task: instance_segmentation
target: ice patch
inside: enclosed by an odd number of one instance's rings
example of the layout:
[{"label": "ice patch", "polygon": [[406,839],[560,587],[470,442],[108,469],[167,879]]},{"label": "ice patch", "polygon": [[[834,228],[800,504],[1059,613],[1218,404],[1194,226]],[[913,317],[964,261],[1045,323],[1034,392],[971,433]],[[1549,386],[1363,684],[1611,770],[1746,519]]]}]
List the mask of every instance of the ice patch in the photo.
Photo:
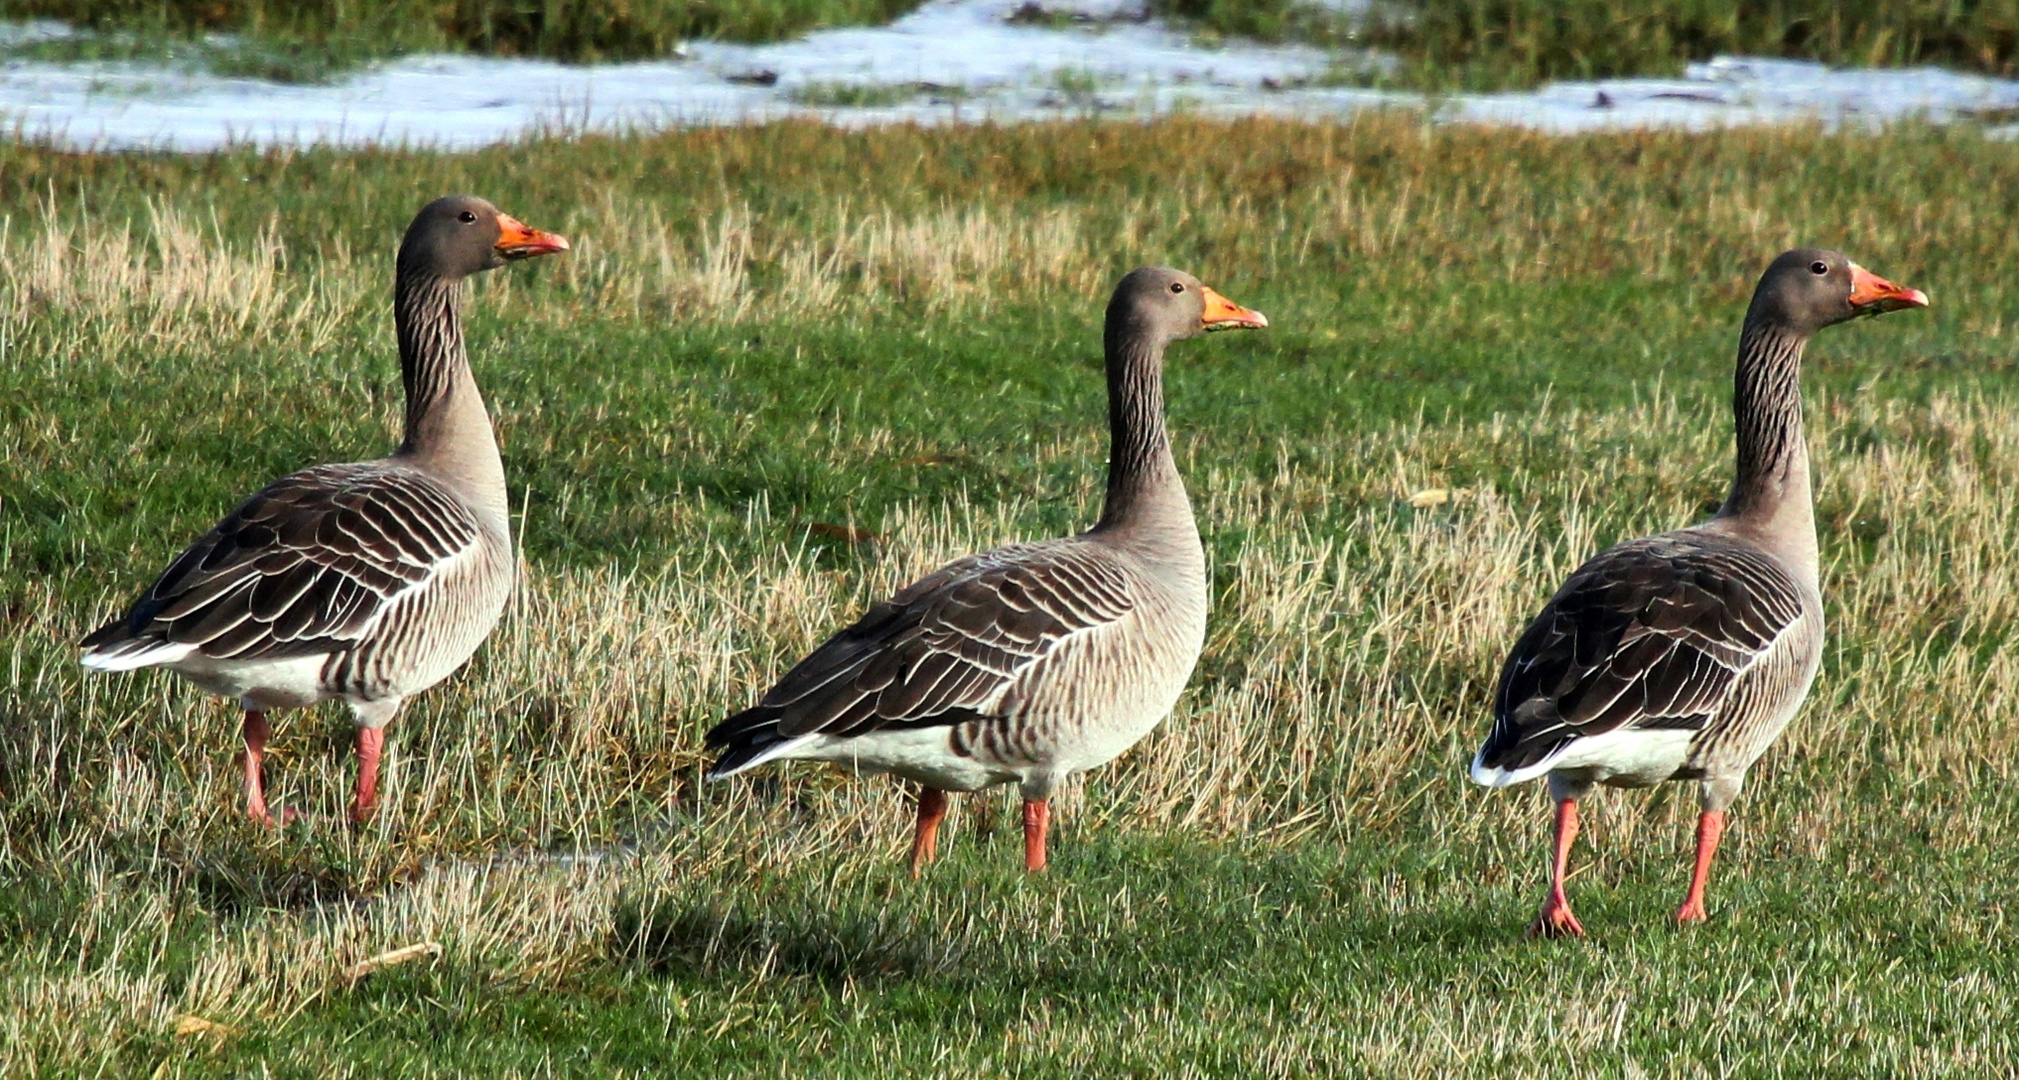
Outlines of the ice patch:
[{"label": "ice patch", "polygon": [[[1519,126],[1560,133],[1626,127],[1706,127],[1802,121],[1864,125],[1903,119],[2005,118],[2019,110],[2019,82],[1933,69],[1843,70],[1793,61],[1724,59],[1691,65],[1684,77],[1555,84],[1533,92],[1441,97],[1339,86],[1341,72],[1382,58],[1234,41],[1213,48],[1144,16],[1140,0],[932,0],[890,26],[822,31],[797,41],[754,46],[699,41],[668,61],[597,66],[461,56],[417,56],[386,63],[331,85],[286,85],[133,62],[63,63],[13,59],[0,66],[0,127],[74,148],[205,151],[227,144],[402,144],[465,148],[512,140],[538,128],[601,131],[738,123],[798,115],[846,125],[1034,120],[1087,115],[1144,116],[1173,112],[1330,118],[1378,107],[1428,108],[1441,121]],[[0,46],[69,35],[60,23],[0,25]],[[1328,0],[1338,9],[1357,9],[1362,0]]]},{"label": "ice patch", "polygon": [[1467,96],[1457,100],[1448,118],[1481,123],[1515,125],[1562,132],[1628,127],[1679,127],[1697,129],[1727,125],[1816,121],[1832,125],[1868,125],[1911,119],[1947,122],[1962,119],[1999,117],[2019,106],[2019,82],[1926,67],[1901,69],[1833,69],[1817,63],[1774,59],[1722,57],[1689,65],[1681,80],[1625,79],[1551,85],[1532,92]]},{"label": "ice patch", "polygon": [[0,48],[15,47],[69,39],[76,36],[76,32],[65,22],[44,19],[20,21],[0,22]]}]

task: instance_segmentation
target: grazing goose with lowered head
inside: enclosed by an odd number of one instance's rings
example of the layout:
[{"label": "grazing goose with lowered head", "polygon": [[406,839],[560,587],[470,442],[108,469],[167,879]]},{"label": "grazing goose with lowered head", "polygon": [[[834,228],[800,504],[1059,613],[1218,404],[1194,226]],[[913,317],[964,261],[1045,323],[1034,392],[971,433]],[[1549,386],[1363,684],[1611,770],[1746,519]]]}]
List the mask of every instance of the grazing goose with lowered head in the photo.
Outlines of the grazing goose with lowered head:
[{"label": "grazing goose with lowered head", "polygon": [[728,718],[706,734],[706,744],[722,752],[708,775],[718,780],[779,758],[827,761],[864,771],[893,773],[922,785],[910,864],[915,875],[932,857],[948,791],[973,791],[1009,781],[1021,785],[1027,870],[1045,868],[1050,794],[1065,777],[1107,763],[1144,737],[1174,706],[1202,649],[1208,606],[1207,569],[1190,502],[1175,464],[1164,422],[1162,375],[1166,345],[1216,329],[1267,326],[1264,316],[1233,304],[1185,272],[1143,267],[1121,279],[1106,311],[1105,346],[1111,440],[1107,495],[1102,515],[1092,530],[1070,538],[1003,547],[964,558],[904,588],[800,661],[752,708]]},{"label": "grazing goose with lowered head", "polygon": [[1751,767],[1789,722],[1807,695],[1823,652],[1823,611],[1799,377],[1802,352],[1813,333],[1857,316],[1929,304],[1927,296],[1877,277],[1832,250],[1793,250],[1778,256],[1763,274],[1744,319],[1733,394],[1737,466],[1728,497],[1712,519],[1688,528],[1623,543],[1592,558],[1572,574],[1517,641],[1501,672],[1494,704],[1495,725],[1470,768],[1474,781],[1498,788],[1546,775],[1557,807],[1550,891],[1530,934],[1583,936],[1564,891],[1569,851],[1577,831],[1577,801],[1596,784],[1638,788],[1669,780],[1697,780],[1701,805],[1694,870],[1678,922],[1703,922],[1705,886],[1727,813]]},{"label": "grazing goose with lowered head", "polygon": [[390,457],[371,462],[316,466],[282,478],[254,495],[180,555],[125,614],[84,639],[83,665],[95,672],[165,667],[210,693],[237,700],[243,709],[247,814],[270,825],[261,768],[271,712],[340,697],[351,705],[357,727],[358,771],[351,818],[363,822],[373,811],[384,728],[407,698],[430,687],[461,666],[490,633],[508,600],[514,577],[505,477],[492,426],[468,364],[460,312],[464,278],[512,261],[568,249],[564,238],[529,228],[480,198],[446,197],[424,206],[407,230],[397,257],[394,302],[407,409],[404,440]]}]

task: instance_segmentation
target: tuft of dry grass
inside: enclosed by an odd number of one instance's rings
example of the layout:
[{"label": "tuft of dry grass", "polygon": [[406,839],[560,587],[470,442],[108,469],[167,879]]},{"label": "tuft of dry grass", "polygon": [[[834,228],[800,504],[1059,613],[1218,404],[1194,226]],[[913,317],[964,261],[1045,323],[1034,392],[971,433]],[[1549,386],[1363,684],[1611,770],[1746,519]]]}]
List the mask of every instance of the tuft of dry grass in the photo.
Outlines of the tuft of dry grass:
[{"label": "tuft of dry grass", "polygon": [[704,224],[697,237],[686,239],[651,203],[603,201],[593,219],[570,225],[590,240],[559,272],[565,286],[592,301],[601,316],[632,318],[660,315],[735,323],[753,319],[832,318],[867,309],[914,303],[927,311],[986,309],[1006,291],[1096,288],[1100,268],[1079,236],[1077,217],[1057,211],[1018,216],[975,205],[901,214],[886,206],[860,215],[844,198],[763,229],[747,204],[723,208]]},{"label": "tuft of dry grass", "polygon": [[64,214],[53,199],[44,202],[28,220],[0,217],[0,319],[21,324],[48,310],[73,314],[92,329],[115,327],[137,337],[185,347],[224,335],[256,341],[304,341],[312,348],[327,342],[339,324],[358,316],[360,284],[340,246],[302,281],[286,275],[286,247],[270,220],[244,244],[224,238],[214,215],[206,226],[194,211],[163,200],[147,200],[144,223],[94,218],[88,207]]}]

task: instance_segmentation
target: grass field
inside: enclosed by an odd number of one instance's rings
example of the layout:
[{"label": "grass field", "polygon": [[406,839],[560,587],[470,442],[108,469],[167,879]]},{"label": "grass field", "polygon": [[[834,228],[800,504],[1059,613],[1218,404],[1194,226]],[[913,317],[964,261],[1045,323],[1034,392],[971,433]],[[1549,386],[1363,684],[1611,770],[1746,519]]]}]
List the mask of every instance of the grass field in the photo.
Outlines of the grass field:
[{"label": "grass field", "polygon": [[1686,62],[1724,54],[1788,57],[1857,66],[1941,65],[2010,77],[2019,63],[2019,4],[2013,0],[1961,3],[1934,0],[1718,0],[1419,0],[1374,9],[1387,14],[1373,20],[1359,40],[1400,54],[1408,63],[1396,76],[1406,83],[1481,89],[1531,85],[1553,79],[1680,74]]},{"label": "grass field", "polygon": [[[1230,38],[1301,42],[1355,51],[1372,45],[1401,61],[1378,77],[1384,83],[1432,90],[1521,88],[1556,79],[1680,74],[1686,62],[1724,54],[1792,57],[1854,66],[1936,64],[2010,77],[2019,65],[2019,0],[1642,0],[1388,0],[1355,19],[1315,0],[1149,0],[1148,10],[1206,45]],[[219,72],[289,81],[323,81],[378,59],[418,51],[466,51],[503,55],[539,55],[575,62],[665,57],[695,37],[766,42],[828,27],[886,23],[918,7],[915,0],[405,0],[0,0],[0,18],[55,17],[96,32],[90,36],[18,47],[15,53],[49,59],[147,57],[193,63]],[[1017,14],[1021,22],[1072,26],[1074,17],[1039,3]],[[216,31],[237,35],[231,42],[209,38]]]},{"label": "grass field", "polygon": [[[521,144],[471,154],[279,152],[184,158],[0,152],[0,1074],[1019,1076],[2008,1075],[2019,1069],[2018,891],[2013,532],[2019,527],[2018,150],[1968,132],[1628,134],[1565,139],[1431,126],[1401,113],[1334,127],[1186,121],[844,133],[806,124]],[[1215,614],[1194,686],[1160,732],[1062,800],[1050,874],[1022,876],[1007,795],[957,799],[941,863],[916,883],[901,870],[909,814],[899,787],[804,767],[703,787],[700,733],[869,600],[954,553],[1083,527],[1097,506],[1104,439],[1098,317],[1111,281],[1141,261],[1178,263],[1272,320],[1268,332],[1191,342],[1172,352],[1170,414],[1215,571]],[[385,811],[356,834],[337,824],[349,777],[348,717],[333,708],[281,718],[268,781],[309,823],[270,834],[240,820],[235,716],[158,674],[85,679],[72,645],[247,489],[307,462],[382,454],[401,415],[388,301],[392,244],[418,204],[466,189],[576,241],[573,253],[490,276],[473,297],[472,356],[501,429],[527,573],[502,629],[462,674],[415,702],[390,731]],[[1735,323],[1764,260],[1794,242],[1826,243],[1935,298],[1934,308],[1828,331],[1806,374],[1831,634],[1817,693],[1738,804],[1703,928],[1667,925],[1685,880],[1693,791],[1594,798],[1572,888],[1590,943],[1524,942],[1543,883],[1547,800],[1536,787],[1489,795],[1464,779],[1502,650],[1564,572],[1604,542],[1693,520],[1725,492]],[[369,973],[368,958],[428,943],[440,952]]]}]

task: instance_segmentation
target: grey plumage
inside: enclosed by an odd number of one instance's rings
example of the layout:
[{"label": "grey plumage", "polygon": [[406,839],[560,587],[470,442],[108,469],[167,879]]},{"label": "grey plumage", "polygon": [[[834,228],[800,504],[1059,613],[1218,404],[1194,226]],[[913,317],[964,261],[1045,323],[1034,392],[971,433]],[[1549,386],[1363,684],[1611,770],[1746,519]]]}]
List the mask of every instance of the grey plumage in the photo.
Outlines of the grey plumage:
[{"label": "grey plumage", "polygon": [[1109,490],[1101,522],[1085,534],[1055,541],[1007,546],[957,561],[884,600],[792,668],[754,707],[724,720],[705,739],[722,753],[708,775],[719,779],[780,757],[822,760],[905,776],[925,787],[913,866],[930,858],[942,790],[969,791],[1007,781],[1020,784],[1027,806],[1027,867],[1043,866],[1045,800],[1064,777],[1109,761],[1148,733],[1176,702],[1202,648],[1207,608],[1207,571],[1190,504],[1172,458],[1163,420],[1161,364],[1166,343],[1222,326],[1266,326],[1260,315],[1240,309],[1181,272],[1146,268],[1123,278],[1108,309],[1107,336],[1111,439]]},{"label": "grey plumage", "polygon": [[84,666],[101,672],[163,666],[215,694],[236,699],[246,711],[248,812],[267,819],[258,767],[268,711],[339,697],[351,705],[360,728],[361,766],[355,816],[370,812],[380,734],[403,700],[441,680],[466,661],[493,628],[510,594],[514,575],[503,470],[489,419],[468,367],[458,307],[464,278],[510,260],[566,249],[565,240],[527,228],[478,198],[452,197],[433,202],[417,215],[402,244],[394,293],[404,382],[408,395],[406,436],[393,456],[371,462],[316,466],[284,477],[255,494],[181,554],[127,612],[84,639]]},{"label": "grey plumage", "polygon": [[247,660],[341,653],[373,643],[384,617],[400,598],[429,585],[439,570],[485,540],[474,508],[426,473],[391,461],[315,467],[283,478],[253,496],[177,558],[125,616],[86,640],[96,656],[109,658],[184,644],[213,660]]},{"label": "grey plumage", "polygon": [[758,704],[711,735],[712,742],[728,743],[743,725],[775,725],[780,740],[820,733],[845,738],[883,729],[963,724],[1013,710],[1017,703],[1002,700],[1021,674],[1048,655],[1068,635],[1111,625],[1137,607],[1131,581],[1121,565],[1103,549],[1080,542],[1012,545],[962,559],[913,584],[881,603],[790,670]]},{"label": "grey plumage", "polygon": [[1479,758],[1486,767],[1519,774],[1555,760],[1578,741],[1625,729],[1707,731],[1763,657],[1780,645],[1806,656],[1820,655],[1820,632],[1820,618],[1809,591],[1775,559],[1753,545],[1698,528],[1630,541],[1596,556],[1573,574],[1515,645],[1502,672],[1493,707],[1496,723]]},{"label": "grey plumage", "polygon": [[1735,470],[1729,495],[1713,519],[1685,529],[1624,543],[1595,556],[1570,577],[1517,640],[1502,669],[1493,705],[1494,726],[1472,763],[1471,776],[1484,786],[1506,786],[1547,774],[1559,809],[1553,888],[1533,931],[1545,934],[1582,934],[1563,893],[1567,854],[1576,830],[1575,802],[1595,784],[1635,787],[1671,780],[1698,780],[1702,810],[1696,871],[1678,920],[1702,920],[1704,884],[1725,817],[1749,770],[1801,707],[1819,666],[1825,639],[1808,457],[1802,424],[1799,367],[1804,346],[1817,330],[1860,314],[1926,304],[1926,296],[1881,280],[1833,251],[1797,250],[1780,255],[1762,276],[1742,329],[1734,382]]}]

